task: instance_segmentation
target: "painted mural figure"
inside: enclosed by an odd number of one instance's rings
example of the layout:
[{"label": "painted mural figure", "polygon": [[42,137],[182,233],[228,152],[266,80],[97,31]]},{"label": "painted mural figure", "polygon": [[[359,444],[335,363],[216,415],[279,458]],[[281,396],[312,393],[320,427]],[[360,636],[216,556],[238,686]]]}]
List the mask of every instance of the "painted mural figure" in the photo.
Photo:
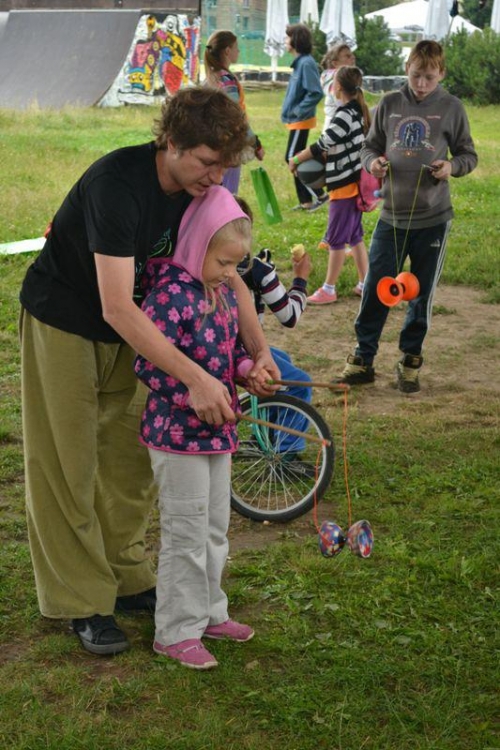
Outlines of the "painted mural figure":
[{"label": "painted mural figure", "polygon": [[199,17],[169,14],[164,21],[159,21],[153,14],[142,18],[138,28],[137,37],[132,46],[125,74],[125,79],[120,91],[123,96],[128,93],[151,96],[173,95],[184,85],[197,82],[199,70],[199,57],[198,53],[200,24]]},{"label": "painted mural figure", "polygon": [[[165,22],[166,28],[163,51],[169,51],[164,57],[165,60],[161,66],[161,76],[168,94],[174,94],[179,88],[184,81],[184,69],[186,58],[186,48],[183,39],[179,34],[178,21],[178,17],[174,15],[168,15]],[[159,32],[163,36],[164,32]]]}]

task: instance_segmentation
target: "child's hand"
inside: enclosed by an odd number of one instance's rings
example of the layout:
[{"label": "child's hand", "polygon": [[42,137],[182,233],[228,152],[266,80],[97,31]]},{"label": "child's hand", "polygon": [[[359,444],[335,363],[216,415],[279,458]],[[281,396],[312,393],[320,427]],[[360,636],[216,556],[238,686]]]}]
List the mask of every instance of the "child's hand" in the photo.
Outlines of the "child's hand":
[{"label": "child's hand", "polygon": [[310,255],[306,252],[299,261],[292,261],[294,277],[302,279],[307,281],[309,277],[310,273],[312,269],[312,263]]},{"label": "child's hand", "polygon": [[280,369],[276,366],[269,349],[260,351],[255,358],[253,367],[247,376],[247,390],[254,395],[262,396],[266,396],[270,395],[279,389],[279,386],[270,385],[268,381],[281,379]]},{"label": "child's hand", "polygon": [[389,163],[385,157],[386,156],[380,156],[375,159],[370,163],[369,167],[369,171],[373,176],[377,178],[382,179],[386,176],[389,165]]},{"label": "child's hand", "polygon": [[247,380],[245,386],[250,393],[257,396],[267,396],[271,395],[279,389],[279,386],[271,385],[270,382],[274,380],[270,372],[264,368],[257,370],[254,368],[252,372],[247,376]]},{"label": "child's hand", "polygon": [[448,180],[451,175],[452,168],[451,166],[451,162],[444,160],[435,160],[431,165],[433,168],[432,173],[432,177],[438,180]]}]

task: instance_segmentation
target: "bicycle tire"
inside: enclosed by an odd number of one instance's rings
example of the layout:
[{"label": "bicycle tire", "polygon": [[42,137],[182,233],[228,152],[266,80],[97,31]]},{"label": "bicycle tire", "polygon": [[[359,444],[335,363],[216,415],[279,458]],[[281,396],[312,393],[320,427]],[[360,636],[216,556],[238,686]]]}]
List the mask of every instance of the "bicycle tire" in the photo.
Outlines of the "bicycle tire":
[{"label": "bicycle tire", "polygon": [[[264,428],[266,446],[259,445],[252,423],[241,421],[239,425],[240,448],[233,456],[231,487],[231,507],[245,517],[258,521],[287,522],[304,514],[312,509],[315,501],[321,500],[333,477],[335,457],[334,444],[327,424],[314,407],[302,400],[288,394],[278,393],[273,396],[258,399],[257,416],[267,421],[282,423],[286,416],[286,424],[330,442],[329,446],[320,444],[289,436],[284,432]],[[251,414],[251,396],[245,395],[240,402],[242,414]]]}]

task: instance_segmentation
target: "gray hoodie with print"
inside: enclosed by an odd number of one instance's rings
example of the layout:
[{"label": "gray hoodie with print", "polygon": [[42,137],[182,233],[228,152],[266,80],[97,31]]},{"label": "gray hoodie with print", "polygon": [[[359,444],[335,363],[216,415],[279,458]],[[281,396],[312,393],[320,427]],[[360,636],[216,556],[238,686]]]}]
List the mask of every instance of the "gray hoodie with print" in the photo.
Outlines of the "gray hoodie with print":
[{"label": "gray hoodie with print", "polygon": [[361,152],[362,165],[368,170],[372,161],[383,154],[391,163],[382,188],[383,203],[380,218],[391,225],[401,228],[423,228],[443,223],[453,218],[449,182],[445,180],[435,180],[431,171],[421,166],[430,164],[435,160],[451,160],[453,177],[460,177],[469,173],[476,167],[478,159],[470,133],[469,123],[463,104],[440,85],[422,101],[417,100],[406,83],[398,92],[392,92],[384,96],[376,109],[375,115]]}]

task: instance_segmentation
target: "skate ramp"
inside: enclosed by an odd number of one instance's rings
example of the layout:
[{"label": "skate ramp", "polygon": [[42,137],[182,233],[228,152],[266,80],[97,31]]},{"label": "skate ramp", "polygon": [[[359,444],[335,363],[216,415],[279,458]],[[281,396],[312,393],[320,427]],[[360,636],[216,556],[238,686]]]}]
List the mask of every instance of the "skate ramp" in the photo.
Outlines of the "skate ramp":
[{"label": "skate ramp", "polygon": [[7,12],[0,12],[0,40],[7,22],[9,13]]},{"label": "skate ramp", "polygon": [[141,10],[78,10],[10,11],[6,24],[0,27],[0,108],[25,109],[32,106],[51,109],[60,109],[66,105],[77,106],[91,106],[97,104],[115,80],[129,51],[140,16]]}]

